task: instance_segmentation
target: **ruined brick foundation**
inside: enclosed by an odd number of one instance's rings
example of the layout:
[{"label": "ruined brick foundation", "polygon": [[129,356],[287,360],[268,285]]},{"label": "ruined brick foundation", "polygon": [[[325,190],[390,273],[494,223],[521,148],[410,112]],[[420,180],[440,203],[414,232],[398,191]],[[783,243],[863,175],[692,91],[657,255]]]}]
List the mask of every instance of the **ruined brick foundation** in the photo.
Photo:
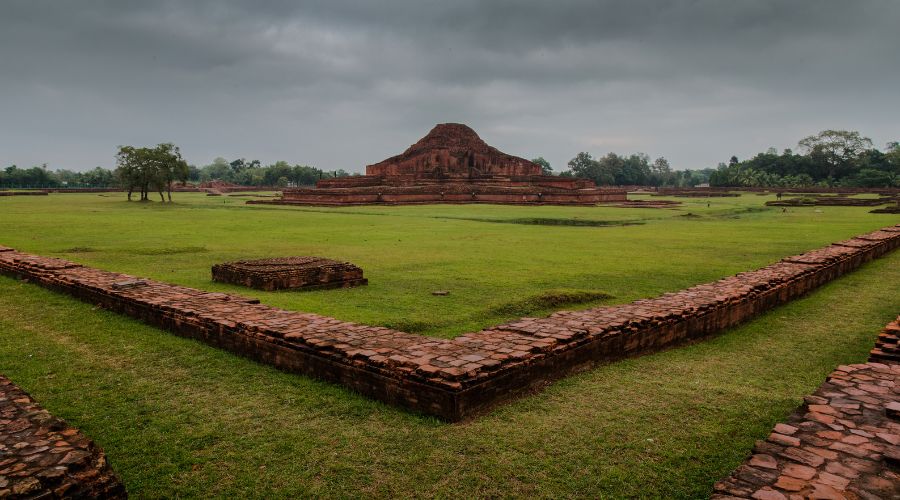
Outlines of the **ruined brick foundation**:
[{"label": "ruined brick foundation", "polygon": [[212,266],[212,277],[215,281],[245,286],[268,291],[288,289],[314,289],[348,287],[364,285],[368,282],[363,276],[363,270],[350,263],[318,257],[287,257],[236,261]]},{"label": "ruined brick foundation", "polygon": [[712,335],[796,298],[900,246],[900,226],[892,226],[777,262],[768,266],[676,292],[623,305],[555,313],[545,318],[526,318],[449,340],[415,335],[386,328],[352,323],[315,314],[281,310],[244,297],[200,290],[148,280],[140,286],[121,286],[137,279],[131,276],[99,270],[63,260],[30,255],[0,246],[0,272],[67,293],[84,300],[287,371],[333,381],[382,401],[454,421],[472,416],[504,400],[586,367],[658,350]]}]

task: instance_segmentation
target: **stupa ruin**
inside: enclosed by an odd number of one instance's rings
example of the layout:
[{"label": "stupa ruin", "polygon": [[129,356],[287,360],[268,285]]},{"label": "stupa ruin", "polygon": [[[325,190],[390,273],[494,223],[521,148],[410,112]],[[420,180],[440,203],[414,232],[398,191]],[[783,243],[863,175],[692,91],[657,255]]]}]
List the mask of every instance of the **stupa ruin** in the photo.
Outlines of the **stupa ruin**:
[{"label": "stupa ruin", "polygon": [[247,203],[265,203],[307,205],[413,204],[432,203],[554,204],[559,205],[590,205],[606,202],[621,202],[626,200],[626,190],[618,188],[600,188],[588,179],[543,175],[541,166],[525,159],[506,154],[487,144],[469,126],[454,123],[438,124],[424,137],[401,154],[366,167],[366,175],[319,180],[315,188],[285,188],[282,198],[273,200],[252,200]]}]

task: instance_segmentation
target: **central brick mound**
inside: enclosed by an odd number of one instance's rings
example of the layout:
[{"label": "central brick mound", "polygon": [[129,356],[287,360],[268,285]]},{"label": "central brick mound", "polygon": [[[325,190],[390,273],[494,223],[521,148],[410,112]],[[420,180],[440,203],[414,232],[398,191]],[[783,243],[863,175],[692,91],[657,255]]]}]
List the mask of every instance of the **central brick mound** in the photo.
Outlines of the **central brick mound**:
[{"label": "central brick mound", "polygon": [[0,374],[0,498],[6,499],[69,498],[127,498],[126,491],[107,463],[104,453],[89,439],[60,419],[54,417],[41,407],[28,395],[6,378]]},{"label": "central brick mound", "polygon": [[593,365],[660,350],[713,335],[796,298],[868,262],[900,247],[900,224],[788,258],[762,268],[653,298],[615,306],[598,307],[579,311],[561,311],[544,318],[525,318],[448,340],[417,335],[381,327],[358,324],[314,314],[277,309],[240,296],[209,292],[85,267],[69,261],[32,255],[0,246],[0,272],[31,281],[204,342],[289,371],[338,382],[367,396],[453,421],[473,416],[518,394],[543,387],[549,382]]},{"label": "central brick mound", "polygon": [[[715,485],[713,499],[742,498],[785,500],[791,498],[852,499],[900,498],[900,377],[900,364],[883,356],[880,349],[875,349],[871,357],[891,363],[872,362],[838,367],[816,391],[783,423],[777,424],[767,439],[756,442],[752,456],[729,476]],[[900,328],[895,320],[882,333],[880,340],[887,332],[896,346],[896,334]]]},{"label": "central brick mound", "polygon": [[240,285],[268,291],[288,289],[315,289],[349,287],[368,284],[368,280],[364,278],[362,269],[348,262],[343,262],[320,257],[308,256],[296,256],[229,262],[212,266],[212,277],[214,281]]},{"label": "central brick mound", "polygon": [[525,159],[504,153],[486,143],[468,126],[454,122],[437,125],[424,137],[400,154],[366,167],[366,175],[319,180],[315,188],[289,188],[283,190],[283,198],[276,200],[253,200],[246,202],[253,204],[330,205],[461,203],[584,205],[625,201],[628,193],[622,188],[599,188],[591,180],[543,175],[541,166]]}]

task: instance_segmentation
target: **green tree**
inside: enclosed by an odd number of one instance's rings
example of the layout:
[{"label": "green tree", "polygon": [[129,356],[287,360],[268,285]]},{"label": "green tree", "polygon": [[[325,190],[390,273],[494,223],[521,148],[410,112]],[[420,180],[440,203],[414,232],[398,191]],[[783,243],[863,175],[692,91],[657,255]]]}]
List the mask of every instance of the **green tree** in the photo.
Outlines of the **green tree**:
[{"label": "green tree", "polygon": [[859,132],[839,130],[824,130],[815,135],[802,139],[798,142],[798,146],[805,151],[812,161],[822,169],[818,177],[837,179],[850,175],[859,170],[863,156],[866,150],[872,146],[871,139],[861,136]]},{"label": "green tree", "polygon": [[120,182],[128,190],[128,200],[132,200],[132,194],[135,189],[140,189],[140,201],[149,201],[149,192],[151,187],[158,192],[162,201],[166,201],[163,194],[164,189],[168,192],[168,199],[171,203],[171,191],[172,183],[177,180],[184,182],[188,179],[190,173],[187,163],[182,159],[179,148],[170,143],[162,143],[153,148],[136,148],[132,146],[120,146],[116,158],[117,167],[115,173]]},{"label": "green tree", "polygon": [[541,166],[542,174],[545,175],[553,175],[553,170],[550,163],[542,157],[539,157],[530,161]]}]

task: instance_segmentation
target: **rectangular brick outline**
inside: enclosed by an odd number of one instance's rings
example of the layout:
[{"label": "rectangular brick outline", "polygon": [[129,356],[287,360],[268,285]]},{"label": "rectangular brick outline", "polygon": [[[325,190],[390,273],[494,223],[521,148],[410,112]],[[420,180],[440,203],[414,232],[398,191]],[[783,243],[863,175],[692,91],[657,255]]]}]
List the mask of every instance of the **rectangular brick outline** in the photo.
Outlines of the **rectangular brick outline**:
[{"label": "rectangular brick outline", "polygon": [[26,254],[0,246],[0,273],[28,280],[186,336],[281,369],[339,383],[376,399],[455,422],[479,414],[494,405],[592,365],[655,351],[717,333],[781,304],[786,303],[900,246],[900,225],[895,225],[783,260],[760,269],[629,304],[576,311],[561,311],[542,319],[528,318],[447,340],[411,334],[385,328],[358,324],[309,313],[287,311],[259,304],[258,300],[222,293],[215,293],[149,280],[143,287],[116,289],[114,283],[138,279],[132,276],[94,269],[64,260]]}]

